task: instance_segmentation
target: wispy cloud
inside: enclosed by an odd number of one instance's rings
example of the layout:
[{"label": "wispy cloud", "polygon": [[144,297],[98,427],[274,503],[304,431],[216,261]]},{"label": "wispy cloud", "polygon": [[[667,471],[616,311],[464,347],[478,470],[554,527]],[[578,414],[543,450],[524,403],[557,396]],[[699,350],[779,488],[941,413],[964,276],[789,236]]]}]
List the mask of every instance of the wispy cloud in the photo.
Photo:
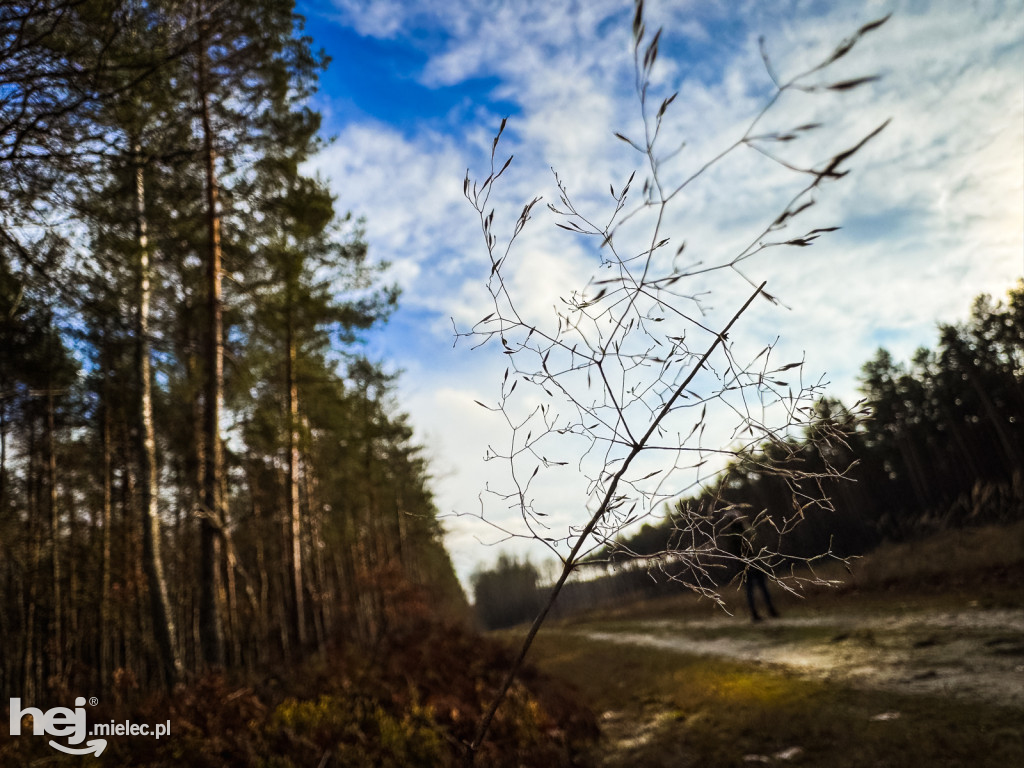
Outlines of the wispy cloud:
[{"label": "wispy cloud", "polygon": [[[853,92],[789,99],[771,127],[821,120],[829,125],[806,149],[791,149],[793,159],[843,148],[888,118],[891,126],[856,158],[851,176],[821,191],[807,226],[842,225],[843,230],[807,249],[771,250],[745,267],[753,280],[765,280],[792,310],[761,306],[745,321],[740,342],[754,349],[780,335],[779,355],[808,359],[808,376],[828,375],[837,394],[851,400],[858,369],[884,337],[897,356],[934,341],[934,323],[964,315],[972,297],[982,291],[1001,293],[1024,271],[1024,18],[1011,3],[903,2],[820,4],[795,2],[781,4],[750,3],[742,12],[730,4],[650,3],[651,24],[667,27],[653,95],[680,94],[667,119],[666,146],[686,140],[687,148],[665,173],[679,179],[739,137],[771,89],[756,44],[763,33],[776,70],[787,75],[809,67],[865,21],[893,11],[892,21],[836,65],[835,79],[880,73],[882,79]],[[479,459],[495,434],[476,401],[493,402],[505,360],[492,350],[451,349],[451,316],[463,327],[486,314],[486,255],[473,212],[461,196],[465,169],[484,176],[491,137],[506,103],[517,107],[501,149],[517,157],[495,199],[499,227],[509,228],[523,203],[538,194],[557,200],[550,168],[554,165],[581,206],[599,218],[610,210],[609,183],[619,186],[643,160],[612,134],[640,135],[629,35],[630,4],[617,0],[588,3],[335,2],[344,22],[363,35],[402,41],[425,54],[425,65],[415,76],[426,88],[452,87],[482,78],[493,78],[491,98],[442,122],[433,119],[412,130],[365,119],[341,125],[337,142],[315,161],[347,208],[366,216],[371,249],[392,264],[416,326],[387,345],[405,370],[403,404],[432,450],[442,511],[474,511],[486,470]],[[743,150],[682,198],[666,229],[696,259],[726,259],[776,215],[791,181],[750,150]],[[527,310],[540,318],[560,295],[584,286],[597,262],[594,247],[554,228],[550,214],[538,208],[509,275]],[[481,530],[459,519],[449,522],[449,543],[461,574],[492,555],[474,542]],[[708,304],[727,314],[746,283],[725,272]],[[546,489],[555,501],[552,525],[564,525],[582,505],[562,484]]]}]

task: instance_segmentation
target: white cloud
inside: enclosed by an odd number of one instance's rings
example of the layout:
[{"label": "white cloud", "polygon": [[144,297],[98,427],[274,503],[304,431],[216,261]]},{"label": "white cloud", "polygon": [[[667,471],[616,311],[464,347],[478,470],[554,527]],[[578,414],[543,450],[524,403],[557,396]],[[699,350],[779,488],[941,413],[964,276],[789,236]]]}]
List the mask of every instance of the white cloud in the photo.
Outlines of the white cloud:
[{"label": "white cloud", "polygon": [[[977,292],[1003,293],[1024,268],[1024,153],[1024,17],[1009,4],[947,2],[874,2],[871,6],[839,4],[820,16],[821,6],[749,4],[743,13],[712,4],[651,4],[651,28],[659,21],[690,41],[715,41],[724,13],[750,21],[741,46],[712,48],[718,76],[707,76],[707,63],[674,61],[667,41],[652,97],[681,92],[666,120],[666,146],[685,138],[688,148],[664,170],[667,178],[681,179],[741,135],[769,85],[755,42],[763,32],[777,70],[792,74],[819,60],[861,24],[894,9],[892,21],[859,43],[824,83],[878,72],[884,79],[848,93],[802,95],[781,105],[781,118],[765,121],[774,129],[822,119],[830,124],[808,143],[820,161],[891,117],[890,127],[851,162],[851,176],[821,190],[813,213],[789,230],[795,236],[814,226],[841,224],[845,228],[807,249],[772,249],[743,268],[794,308],[789,312],[758,303],[733,337],[754,351],[780,335],[779,359],[798,359],[806,352],[810,379],[827,371],[838,395],[852,399],[856,373],[884,336],[897,356],[934,342],[934,323],[963,315]],[[507,232],[523,203],[539,193],[557,203],[549,166],[555,165],[581,209],[603,218],[609,211],[608,183],[619,187],[640,158],[611,134],[641,135],[631,72],[630,3],[365,3],[335,0],[360,34],[401,39],[422,26],[443,31],[419,77],[426,86],[452,85],[483,76],[497,78],[494,98],[519,104],[500,151],[517,154],[494,198],[499,232]],[[435,348],[450,344],[450,315],[466,326],[489,311],[483,286],[489,268],[475,216],[461,195],[466,167],[481,177],[497,118],[480,107],[483,124],[405,131],[381,124],[351,124],[315,165],[332,178],[343,205],[367,216],[370,247],[395,264],[394,276],[406,288],[404,303],[437,318],[427,329]],[[414,354],[396,363],[411,370],[402,387],[415,393],[403,401],[441,468],[437,496],[442,510],[473,511],[486,472],[479,459],[493,433],[475,399],[492,402],[506,361],[495,349],[466,354],[460,349],[449,358],[428,360]],[[779,212],[786,175],[745,149],[682,196],[665,226],[674,243],[686,239],[693,258],[727,258]],[[595,260],[592,250],[552,226],[552,215],[538,207],[508,274],[531,317],[541,317],[559,296],[585,285]],[[468,520],[452,519],[448,540],[461,575],[493,553],[477,548]],[[694,280],[694,291],[714,285],[712,324],[729,317],[747,284],[725,272],[722,280]],[[564,484],[548,491],[565,520],[579,521],[580,499],[566,495]],[[784,149],[791,159],[809,156],[799,147]]]},{"label": "white cloud", "polygon": [[439,310],[445,287],[460,271],[476,243],[476,231],[462,192],[461,179],[469,162],[465,148],[458,146],[453,138],[430,132],[409,140],[393,128],[382,124],[362,123],[347,126],[331,146],[314,159],[312,166],[330,180],[339,198],[339,207],[366,217],[368,238],[377,256],[393,263],[392,276],[405,289],[405,301]]},{"label": "white cloud", "polygon": [[362,35],[380,38],[394,38],[404,27],[407,20],[408,5],[400,0],[334,0],[345,24],[350,26]]}]

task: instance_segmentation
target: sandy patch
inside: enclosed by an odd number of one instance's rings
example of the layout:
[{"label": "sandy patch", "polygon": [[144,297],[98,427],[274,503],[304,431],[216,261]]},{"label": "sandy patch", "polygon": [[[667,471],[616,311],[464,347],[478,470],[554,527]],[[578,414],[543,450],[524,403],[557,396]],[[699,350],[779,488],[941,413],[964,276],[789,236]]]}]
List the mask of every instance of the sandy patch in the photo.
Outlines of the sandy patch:
[{"label": "sandy patch", "polygon": [[697,621],[663,620],[631,623],[628,631],[577,630],[577,634],[593,640],[652,647],[694,655],[713,656],[782,667],[811,678],[834,680],[853,685],[900,692],[944,695],[1024,708],[1024,611],[967,608],[954,611],[918,611],[886,616],[843,614],[775,619],[754,626],[740,618],[724,617]]}]

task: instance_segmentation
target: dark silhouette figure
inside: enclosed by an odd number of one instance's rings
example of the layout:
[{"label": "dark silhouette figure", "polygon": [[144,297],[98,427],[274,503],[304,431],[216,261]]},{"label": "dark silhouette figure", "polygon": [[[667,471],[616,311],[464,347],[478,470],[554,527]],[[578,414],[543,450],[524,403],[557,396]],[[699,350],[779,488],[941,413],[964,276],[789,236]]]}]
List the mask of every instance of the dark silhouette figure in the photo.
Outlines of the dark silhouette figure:
[{"label": "dark silhouette figure", "polygon": [[752,621],[761,621],[761,617],[758,613],[755,602],[755,589],[759,589],[763,597],[763,601],[770,616],[775,617],[779,615],[773,604],[767,585],[766,575],[755,565],[747,564],[744,575],[747,601]]},{"label": "dark silhouette figure", "polygon": [[723,524],[717,537],[716,544],[720,550],[728,554],[742,567],[747,603],[752,621],[759,622],[762,618],[757,609],[755,592],[760,591],[765,608],[770,616],[779,617],[768,589],[766,573],[756,561],[756,557],[761,551],[756,530],[750,523],[747,517],[735,510],[729,510],[723,517]]}]

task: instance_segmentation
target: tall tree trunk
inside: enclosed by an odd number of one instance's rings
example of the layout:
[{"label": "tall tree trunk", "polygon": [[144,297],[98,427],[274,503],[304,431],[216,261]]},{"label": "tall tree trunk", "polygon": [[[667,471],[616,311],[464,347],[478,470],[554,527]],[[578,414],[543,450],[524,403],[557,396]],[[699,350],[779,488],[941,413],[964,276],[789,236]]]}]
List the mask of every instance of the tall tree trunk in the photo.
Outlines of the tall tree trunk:
[{"label": "tall tree trunk", "polygon": [[0,514],[4,514],[6,507],[6,476],[7,454],[7,414],[6,393],[4,390],[4,382],[0,379]]},{"label": "tall tree trunk", "polygon": [[290,305],[285,309],[288,316],[286,326],[286,341],[287,345],[286,374],[289,403],[288,418],[288,494],[290,532],[290,584],[293,595],[294,623],[297,642],[300,648],[306,645],[307,639],[303,577],[301,536],[300,495],[299,414],[298,395],[295,368],[297,354],[293,328],[292,309]]},{"label": "tall tree trunk", "polygon": [[[287,660],[292,659],[292,644],[290,638],[290,624],[288,607],[289,603],[288,596],[288,580],[282,569],[277,569],[274,580],[275,586],[274,592],[275,596],[274,607],[278,629],[278,638],[281,648],[283,657]],[[282,553],[282,558],[286,557]]]},{"label": "tall tree trunk", "polygon": [[[0,374],[0,516],[4,516],[6,508],[6,433],[7,435],[5,381]],[[19,657],[15,651],[8,649],[4,655],[2,673],[0,677],[0,690],[8,690],[15,691],[15,664]],[[12,636],[8,634],[16,619],[13,622],[3,606],[0,610],[0,645],[6,645],[10,638],[17,638],[17,633]],[[9,561],[5,566],[5,580],[3,596],[12,595],[21,587]],[[16,610],[17,615],[24,616],[23,611]]]},{"label": "tall tree trunk", "polygon": [[[36,651],[36,598],[37,592],[35,574],[37,569],[33,567],[33,576],[29,581],[29,586],[26,598],[26,614],[22,663],[22,671],[23,675],[21,690],[26,700],[32,700],[36,698],[41,687],[38,677],[38,655]],[[38,550],[33,536],[30,561],[35,567],[38,559]]]},{"label": "tall tree trunk", "polygon": [[[314,595],[313,615],[318,649],[323,650],[333,625],[334,598],[328,582],[327,570],[323,553],[323,516],[322,505],[319,496],[315,472],[310,471],[310,464],[307,460],[303,477],[307,509],[308,549],[312,560],[310,593]],[[308,421],[304,420],[304,424],[308,432]]]},{"label": "tall tree trunk", "polygon": [[231,652],[225,657],[227,665],[233,668],[242,665],[242,632],[236,580],[237,562],[230,539],[224,537],[221,541],[224,557],[221,562],[222,570],[222,584],[226,585],[225,595],[222,601],[225,611],[225,648]]},{"label": "tall tree trunk", "polygon": [[99,637],[100,646],[99,661],[100,685],[105,686],[112,681],[113,666],[112,649],[112,629],[114,618],[112,599],[111,559],[112,555],[112,478],[111,409],[112,395],[110,383],[111,367],[108,351],[104,350],[103,355],[103,398],[101,430],[102,454],[102,504],[100,620]]},{"label": "tall tree trunk", "polygon": [[[49,547],[51,559],[51,583],[53,606],[51,617],[51,658],[53,663],[51,674],[59,688],[64,682],[66,668],[63,619],[62,578],[62,566],[59,539],[60,533],[57,485],[54,388],[52,375],[47,378],[46,407],[46,446],[47,456],[48,502],[50,521],[50,536]],[[50,333],[54,333],[51,324]]]},{"label": "tall tree trunk", "polygon": [[265,537],[261,523],[262,514],[256,497],[257,491],[255,484],[250,482],[251,495],[253,499],[252,516],[255,523],[259,528],[260,532],[255,541],[256,555],[256,569],[259,580],[259,594],[256,617],[258,629],[257,644],[257,663],[261,665],[265,664],[269,657],[267,646],[269,638],[269,623],[270,614],[269,591],[269,582],[267,574],[267,565]]},{"label": "tall tree trunk", "polygon": [[[205,409],[200,396],[205,387],[201,354],[203,333],[189,323],[193,308],[189,303],[181,308],[183,316],[180,322],[186,330],[185,347],[188,351],[186,358],[186,372],[191,405],[191,439],[189,461],[186,470],[193,481],[194,494],[191,498],[190,509],[201,509],[203,502],[203,490],[205,486],[206,457],[205,436]],[[193,579],[188,579],[188,613],[184,624],[188,640],[186,647],[191,647],[192,671],[198,672],[204,665],[203,647],[201,625],[201,605],[205,587]],[[195,543],[196,528],[190,527],[189,534],[190,545],[185,554],[189,563],[194,563],[197,553]],[[199,515],[200,524],[198,532],[200,538],[199,553],[201,554],[202,525],[203,515]]]},{"label": "tall tree trunk", "polygon": [[224,662],[224,643],[218,607],[220,546],[219,531],[224,522],[222,494],[223,456],[219,427],[223,398],[223,328],[221,218],[213,130],[211,122],[206,37],[204,28],[198,58],[198,78],[206,183],[206,212],[208,235],[206,273],[207,295],[207,332],[204,430],[205,442],[205,465],[203,481],[203,504],[205,508],[200,527],[200,596],[199,619],[203,661],[208,666],[222,666]]},{"label": "tall tree trunk", "polygon": [[30,550],[28,588],[25,598],[25,635],[22,664],[23,679],[22,690],[26,700],[32,700],[42,692],[41,655],[37,648],[37,624],[38,585],[42,580],[40,561],[39,529],[41,521],[39,513],[36,448],[36,428],[35,419],[30,416],[27,477],[27,496],[28,518],[26,531]]},{"label": "tall tree trunk", "polygon": [[145,180],[140,148],[137,144],[134,148],[135,156],[136,230],[138,254],[138,301],[136,331],[136,372],[139,395],[137,434],[140,467],[139,486],[142,515],[142,554],[150,601],[150,617],[159,655],[159,662],[165,684],[169,691],[181,674],[182,666],[174,642],[175,632],[173,615],[170,610],[161,551],[161,535],[158,502],[158,478],[153,414],[150,330],[151,272],[145,204]]},{"label": "tall tree trunk", "polygon": [[122,445],[126,447],[123,466],[123,480],[121,485],[122,555],[125,565],[121,572],[121,577],[125,586],[122,618],[121,623],[124,636],[124,668],[131,671],[139,678],[143,677],[147,645],[144,641],[144,617],[147,612],[143,608],[143,584],[144,576],[141,564],[141,526],[132,523],[139,508],[137,481],[135,473],[130,470],[133,423],[129,423],[131,417],[129,408],[120,425],[122,436]]}]

